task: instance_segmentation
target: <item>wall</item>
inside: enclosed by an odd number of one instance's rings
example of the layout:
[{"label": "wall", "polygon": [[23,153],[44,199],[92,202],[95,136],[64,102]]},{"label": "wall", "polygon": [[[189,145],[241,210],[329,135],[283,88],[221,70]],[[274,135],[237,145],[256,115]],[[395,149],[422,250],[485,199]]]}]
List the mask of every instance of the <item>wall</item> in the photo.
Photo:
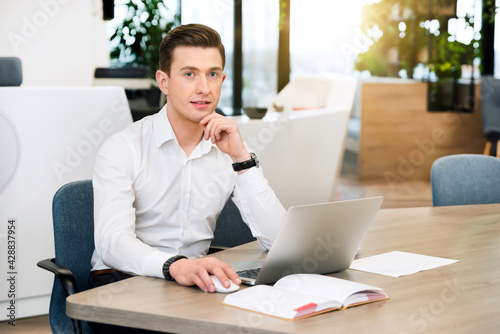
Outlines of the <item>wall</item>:
[{"label": "wall", "polygon": [[34,0],[12,1],[1,0],[0,5],[0,56],[16,56],[22,59],[23,71],[23,86],[91,86],[95,67],[108,66],[109,62],[108,38],[106,34],[106,22],[102,20],[102,0],[83,1],[73,0]]}]

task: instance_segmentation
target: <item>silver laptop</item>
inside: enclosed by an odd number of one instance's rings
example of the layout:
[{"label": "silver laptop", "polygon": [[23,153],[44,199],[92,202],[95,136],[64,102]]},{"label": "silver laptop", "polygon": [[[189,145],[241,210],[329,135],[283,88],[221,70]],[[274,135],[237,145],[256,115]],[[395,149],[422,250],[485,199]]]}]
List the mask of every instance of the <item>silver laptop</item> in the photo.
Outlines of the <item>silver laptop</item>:
[{"label": "silver laptop", "polygon": [[231,264],[240,276],[243,283],[251,285],[274,283],[283,276],[296,273],[312,273],[323,274],[341,271],[346,269],[350,266],[360,247],[369,227],[382,203],[383,197],[375,197],[343,201],[290,207],[285,216],[272,247],[269,251],[265,259]]}]

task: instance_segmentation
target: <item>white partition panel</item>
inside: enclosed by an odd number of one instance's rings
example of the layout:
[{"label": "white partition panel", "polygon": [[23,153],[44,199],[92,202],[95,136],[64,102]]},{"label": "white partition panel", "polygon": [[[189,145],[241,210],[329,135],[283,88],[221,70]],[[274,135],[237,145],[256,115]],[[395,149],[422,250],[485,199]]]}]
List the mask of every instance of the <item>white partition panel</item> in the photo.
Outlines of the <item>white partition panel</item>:
[{"label": "white partition panel", "polygon": [[285,112],[274,112],[272,106],[264,118],[257,120],[242,116],[237,117],[240,130],[245,141],[256,153],[261,162],[264,173],[273,189],[285,208],[292,206],[333,201],[343,156],[347,127],[353,103],[357,80],[348,76],[337,75],[328,77],[322,76],[303,76],[289,83],[277,96],[274,105],[284,106]]},{"label": "white partition panel", "polygon": [[349,112],[329,112],[321,110],[295,111],[285,115],[271,115],[264,120],[239,120],[239,127],[245,142],[254,150],[260,161],[266,178],[285,208],[296,205],[327,202],[333,199],[336,183],[343,154],[344,140],[346,133],[347,121],[349,117]]},{"label": "white partition panel", "polygon": [[60,186],[71,181],[91,178],[97,150],[106,138],[130,124],[132,120],[124,89],[115,87],[65,88],[32,88],[10,87],[0,89],[0,259],[0,292],[0,320],[10,320],[13,316],[20,318],[48,313],[48,306],[54,275],[37,267],[36,263],[42,259],[54,257],[53,234],[51,213],[52,197]]}]

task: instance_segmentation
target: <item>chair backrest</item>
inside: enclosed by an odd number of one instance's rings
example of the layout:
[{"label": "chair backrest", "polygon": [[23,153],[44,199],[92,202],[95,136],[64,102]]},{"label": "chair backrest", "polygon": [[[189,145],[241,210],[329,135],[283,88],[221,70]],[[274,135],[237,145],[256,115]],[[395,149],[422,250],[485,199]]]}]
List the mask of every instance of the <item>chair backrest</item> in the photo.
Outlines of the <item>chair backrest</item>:
[{"label": "chair backrest", "polygon": [[212,241],[212,246],[233,247],[256,240],[252,235],[250,230],[247,225],[243,221],[238,208],[230,198],[226,203],[217,220],[214,234],[214,238]]},{"label": "chair backrest", "polygon": [[[55,251],[55,263],[70,269],[75,277],[77,291],[83,291],[89,289],[89,276],[91,268],[90,262],[94,248],[93,190],[91,180],[72,182],[62,186],[55,194],[53,200],[53,220]],[[50,325],[53,333],[71,333],[73,328],[71,320],[66,314],[65,293],[57,277],[54,282],[51,298],[49,314]],[[83,333],[94,333],[84,321],[82,327]]]},{"label": "chair backrest", "polygon": [[497,79],[492,76],[483,76],[481,79],[481,98],[482,108],[483,130],[485,134],[495,133],[500,133],[500,79]]},{"label": "chair backrest", "polygon": [[431,182],[433,202],[433,206],[481,204],[500,203],[500,159],[492,156],[473,154],[459,154],[442,157],[435,160],[431,168]]},{"label": "chair backrest", "polygon": [[22,64],[20,59],[16,57],[0,57],[0,86],[20,86],[22,82]]}]

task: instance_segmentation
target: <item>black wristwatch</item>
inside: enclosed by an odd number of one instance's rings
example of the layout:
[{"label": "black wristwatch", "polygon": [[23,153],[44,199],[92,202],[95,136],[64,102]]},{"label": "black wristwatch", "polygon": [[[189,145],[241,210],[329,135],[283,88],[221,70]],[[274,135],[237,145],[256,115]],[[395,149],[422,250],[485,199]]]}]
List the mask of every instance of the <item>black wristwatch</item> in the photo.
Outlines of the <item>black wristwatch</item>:
[{"label": "black wristwatch", "polygon": [[169,270],[172,263],[173,263],[178,260],[183,259],[188,257],[181,255],[177,255],[170,258],[163,264],[163,268],[162,271],[164,276],[166,280],[173,281],[174,281],[174,279],[171,275]]},{"label": "black wristwatch", "polygon": [[250,152],[251,159],[246,161],[235,163],[232,164],[234,171],[238,172],[239,171],[251,168],[252,167],[259,167],[259,161],[257,157],[254,153]]}]

